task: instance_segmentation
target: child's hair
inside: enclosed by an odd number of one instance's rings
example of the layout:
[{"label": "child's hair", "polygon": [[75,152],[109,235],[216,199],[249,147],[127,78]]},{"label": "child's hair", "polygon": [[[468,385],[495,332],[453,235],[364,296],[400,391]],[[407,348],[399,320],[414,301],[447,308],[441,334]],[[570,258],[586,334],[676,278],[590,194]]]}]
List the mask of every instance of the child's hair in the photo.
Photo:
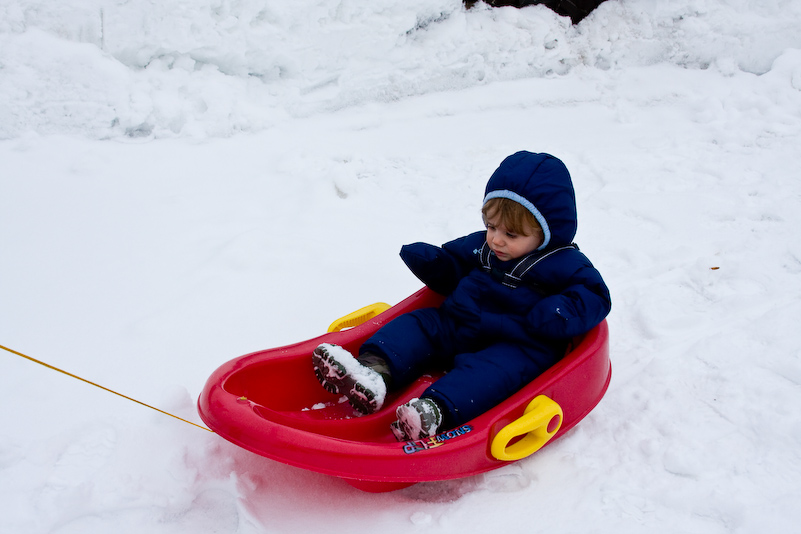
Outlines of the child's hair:
[{"label": "child's hair", "polygon": [[532,213],[527,209],[516,201],[505,198],[492,198],[485,203],[482,208],[482,215],[485,223],[491,219],[499,219],[498,222],[504,225],[511,232],[521,235],[528,236],[536,234],[542,236],[543,232],[542,228]]}]

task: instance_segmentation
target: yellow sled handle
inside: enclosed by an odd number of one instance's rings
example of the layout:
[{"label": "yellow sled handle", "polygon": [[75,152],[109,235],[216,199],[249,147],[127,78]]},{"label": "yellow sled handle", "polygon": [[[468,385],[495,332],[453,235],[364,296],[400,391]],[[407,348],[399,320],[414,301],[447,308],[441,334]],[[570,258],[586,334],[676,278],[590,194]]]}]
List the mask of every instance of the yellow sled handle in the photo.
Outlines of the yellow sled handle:
[{"label": "yellow sled handle", "polygon": [[[563,412],[560,405],[545,395],[539,395],[530,402],[521,417],[503,427],[492,440],[490,452],[495,459],[506,461],[515,461],[529,456],[545,445],[558,431],[561,426],[563,418]],[[524,436],[510,446],[510,441],[520,436]]]},{"label": "yellow sled handle", "polygon": [[391,307],[389,304],[379,302],[364,307],[340,318],[333,322],[328,328],[328,332],[337,332],[345,328],[357,326],[387,310]]}]

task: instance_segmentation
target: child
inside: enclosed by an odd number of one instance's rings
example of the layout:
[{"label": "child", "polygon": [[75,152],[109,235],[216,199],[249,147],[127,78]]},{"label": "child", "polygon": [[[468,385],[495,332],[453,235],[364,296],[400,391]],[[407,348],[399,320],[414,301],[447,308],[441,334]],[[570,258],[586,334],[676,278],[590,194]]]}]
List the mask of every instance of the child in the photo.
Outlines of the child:
[{"label": "child", "polygon": [[362,345],[357,359],[340,347],[324,343],[314,350],[313,363],[318,380],[329,392],[346,395],[354,408],[365,415],[381,409],[387,391],[407,386],[433,364],[449,371],[416,398],[398,407],[392,429],[399,441],[422,439],[463,424],[503,401],[563,357],[570,339],[588,331],[601,322],[611,309],[609,292],[598,271],[572,242],[577,228],[575,196],[570,176],[562,161],[550,155],[520,152],[506,158],[487,183],[482,213],[486,229],[455,240],[438,247],[420,242],[402,247],[401,256],[414,274],[433,290],[447,296],[441,307],[415,310],[388,323]]}]

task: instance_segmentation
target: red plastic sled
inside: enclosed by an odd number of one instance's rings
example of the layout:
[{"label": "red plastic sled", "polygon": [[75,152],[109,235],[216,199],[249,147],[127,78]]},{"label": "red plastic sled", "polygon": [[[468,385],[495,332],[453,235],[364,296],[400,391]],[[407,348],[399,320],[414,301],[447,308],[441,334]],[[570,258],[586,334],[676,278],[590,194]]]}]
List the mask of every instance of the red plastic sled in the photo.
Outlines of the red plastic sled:
[{"label": "red plastic sled", "polygon": [[[558,363],[503,403],[462,426],[425,440],[402,443],[396,441],[389,428],[396,406],[421,393],[438,375],[424,376],[405,390],[388,395],[383,409],[373,415],[359,416],[344,399],[326,392],[316,380],[311,363],[312,350],[322,342],[337,344],[355,353],[363,342],[384,324],[399,315],[419,308],[439,305],[443,298],[425,287],[397,305],[349,329],[331,332],[314,339],[283,347],[252,353],[227,362],[210,376],[198,400],[201,419],[220,436],[252,452],[287,464],[342,478],[358,489],[375,492],[396,490],[418,482],[459,478],[488,471],[525,457],[567,432],[591,411],[605,394],[611,375],[608,345],[608,329],[605,321],[573,343],[573,349]],[[356,313],[355,323],[365,319]]]}]

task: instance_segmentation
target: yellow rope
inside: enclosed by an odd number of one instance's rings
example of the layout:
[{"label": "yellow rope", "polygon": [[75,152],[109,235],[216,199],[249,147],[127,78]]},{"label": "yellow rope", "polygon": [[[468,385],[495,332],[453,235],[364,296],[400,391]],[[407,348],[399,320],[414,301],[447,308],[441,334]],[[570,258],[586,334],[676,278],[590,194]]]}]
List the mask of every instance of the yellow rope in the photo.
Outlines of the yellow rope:
[{"label": "yellow rope", "polygon": [[164,414],[194,426],[213,433],[214,431],[170,413],[154,407],[105,387],[41,361],[1,345],[0,349],[2,349],[36,363],[48,368],[59,372],[104,390]]}]

